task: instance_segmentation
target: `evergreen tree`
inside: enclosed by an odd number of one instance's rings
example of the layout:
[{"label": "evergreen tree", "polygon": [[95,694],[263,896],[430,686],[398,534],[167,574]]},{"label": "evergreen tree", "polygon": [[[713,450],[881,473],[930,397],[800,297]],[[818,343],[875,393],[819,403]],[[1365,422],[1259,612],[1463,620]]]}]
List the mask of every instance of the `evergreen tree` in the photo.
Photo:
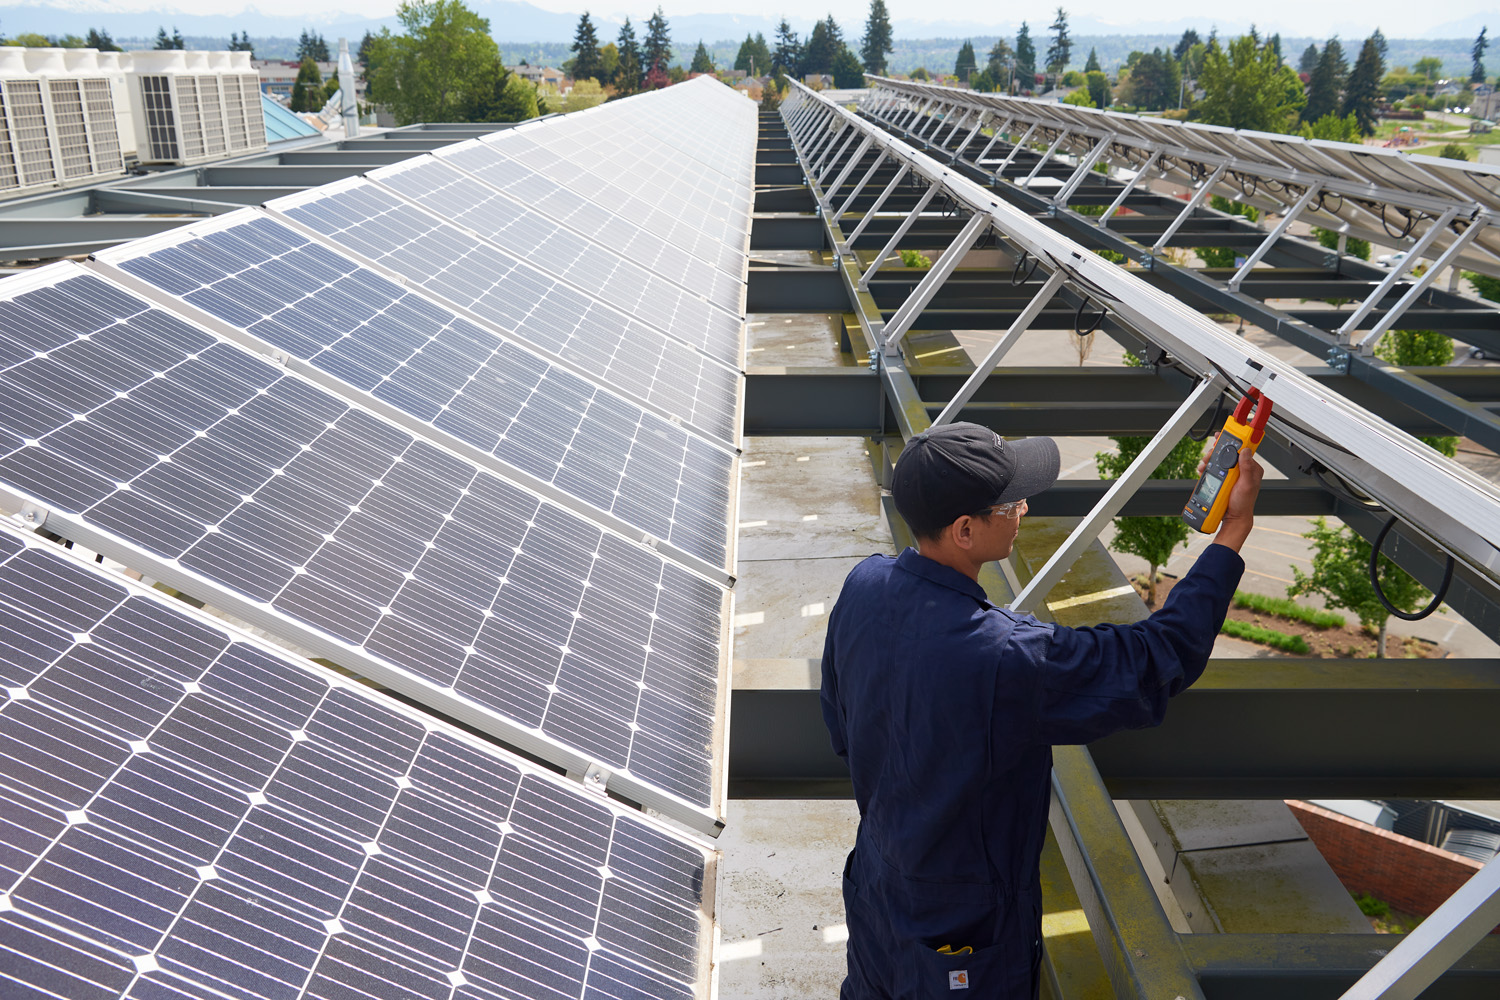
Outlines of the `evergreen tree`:
[{"label": "evergreen tree", "polygon": [[840,29],[830,13],[826,19],[815,24],[803,50],[800,70],[802,75],[831,72],[834,60],[843,46]]},{"label": "evergreen tree", "polygon": [[831,70],[834,80],[834,86],[841,89],[859,88],[864,86],[864,68],[859,56],[845,43],[835,57]]},{"label": "evergreen tree", "polygon": [[1142,53],[1130,69],[1128,81],[1128,96],[1122,98],[1145,110],[1160,111],[1177,106],[1181,92],[1181,77],[1180,68],[1169,52],[1158,48],[1149,53]]},{"label": "evergreen tree", "polygon": [[1299,73],[1311,76],[1317,67],[1321,56],[1316,44],[1310,44],[1300,58],[1298,68]]},{"label": "evergreen tree", "polygon": [[185,41],[179,30],[174,26],[172,35],[168,36],[164,27],[160,27],[153,48],[157,50],[181,50],[185,48]]},{"label": "evergreen tree", "polygon": [[1068,30],[1067,13],[1061,6],[1056,9],[1056,18],[1050,29],[1054,33],[1046,57],[1046,70],[1055,77],[1060,76],[1065,71],[1070,58],[1072,43]]},{"label": "evergreen tree", "polygon": [[642,65],[646,68],[647,76],[654,69],[660,70],[664,75],[673,56],[669,27],[660,7],[648,19],[646,27],[646,35],[642,43]]},{"label": "evergreen tree", "polygon": [[1091,47],[1089,55],[1084,68],[1084,73],[1087,74],[1091,72],[1102,72],[1102,67],[1097,56],[1096,48]]},{"label": "evergreen tree", "polygon": [[366,31],[356,51],[354,58],[356,62],[365,65],[368,73],[371,52],[377,38],[373,33]]},{"label": "evergreen tree", "polygon": [[974,49],[970,40],[965,40],[960,49],[956,60],[954,73],[960,82],[967,83],[977,68],[977,62]]},{"label": "evergreen tree", "polygon": [[1032,91],[1035,87],[1036,65],[1036,50],[1030,35],[1027,23],[1023,21],[1019,29],[1015,49],[1015,71],[1017,84],[1021,91]]},{"label": "evergreen tree", "polygon": [[1472,65],[1470,83],[1484,83],[1486,75],[1483,59],[1487,48],[1487,26],[1481,28],[1481,30],[1475,41],[1471,51]]},{"label": "evergreen tree", "polygon": [[254,59],[254,48],[247,31],[240,33],[231,35],[230,51],[244,51],[250,53],[252,59]]},{"label": "evergreen tree", "polygon": [[178,50],[185,50],[185,39],[178,29],[174,26],[171,42],[171,48]]},{"label": "evergreen tree", "polygon": [[1372,33],[1370,37],[1376,44],[1379,57],[1383,64],[1388,56],[1388,42],[1378,26]]},{"label": "evergreen tree", "polygon": [[596,30],[588,12],[586,10],[581,16],[575,34],[575,38],[570,50],[575,54],[572,76],[576,82],[591,78],[599,82],[603,75],[601,57]]},{"label": "evergreen tree", "polygon": [[1111,87],[1107,76],[1102,71],[1094,70],[1085,73],[1086,85],[1094,106],[1100,108],[1107,108],[1112,102]]},{"label": "evergreen tree", "polygon": [[824,21],[830,44],[834,50],[832,59],[837,57],[838,50],[845,45],[841,29],[830,12]]},{"label": "evergreen tree", "polygon": [[738,53],[734,68],[750,75],[761,76],[770,73],[772,66],[772,58],[763,34],[757,33],[753,38],[748,34]]},{"label": "evergreen tree", "polygon": [[1306,101],[1301,113],[1301,121],[1313,122],[1329,114],[1337,114],[1348,69],[1341,45],[1336,37],[1326,43],[1317,65],[1312,74],[1308,85]]},{"label": "evergreen tree", "polygon": [[1172,52],[1173,58],[1180,64],[1193,46],[1199,44],[1201,40],[1195,29],[1187,29],[1182,35]]},{"label": "evergreen tree", "polygon": [[713,74],[715,70],[714,64],[702,40],[700,38],[689,68],[689,73],[698,73]]},{"label": "evergreen tree", "polygon": [[1302,108],[1305,100],[1300,81],[1290,67],[1284,67],[1269,45],[1257,46],[1254,39],[1247,35],[1232,40],[1226,53],[1215,40],[1208,45],[1199,82],[1205,96],[1197,104],[1199,119],[1209,124],[1271,132],[1286,132],[1291,123],[1291,115]]},{"label": "evergreen tree", "polygon": [[801,73],[802,57],[802,48],[798,36],[791,28],[784,16],[777,27],[777,45],[773,55],[773,65],[778,72],[795,78]]},{"label": "evergreen tree", "polygon": [[327,100],[323,85],[323,79],[316,63],[311,57],[307,56],[302,59],[298,74],[292,90],[290,101],[290,110],[297,112],[319,112]]},{"label": "evergreen tree", "polygon": [[113,40],[108,31],[101,29],[94,29],[90,28],[87,34],[84,46],[102,51],[116,52],[123,51]]},{"label": "evergreen tree", "polygon": [[1380,51],[1380,44],[1374,35],[1366,39],[1348,79],[1341,112],[1344,117],[1352,116],[1356,119],[1360,131],[1364,136],[1373,135],[1378,121],[1377,103],[1380,96],[1380,82],[1384,75],[1384,61]]},{"label": "evergreen tree", "polygon": [[628,16],[624,22],[618,35],[617,46],[619,54],[619,66],[615,76],[615,90],[622,96],[636,93],[641,87],[644,75],[641,50]]},{"label": "evergreen tree", "polygon": [[893,51],[893,31],[885,0],[871,0],[870,10],[860,48],[860,55],[866,72],[877,75],[885,75],[887,66],[886,56]]},{"label": "evergreen tree", "polygon": [[1009,44],[1003,38],[999,38],[988,53],[986,69],[997,85],[1008,81],[1014,59],[1014,52]]}]

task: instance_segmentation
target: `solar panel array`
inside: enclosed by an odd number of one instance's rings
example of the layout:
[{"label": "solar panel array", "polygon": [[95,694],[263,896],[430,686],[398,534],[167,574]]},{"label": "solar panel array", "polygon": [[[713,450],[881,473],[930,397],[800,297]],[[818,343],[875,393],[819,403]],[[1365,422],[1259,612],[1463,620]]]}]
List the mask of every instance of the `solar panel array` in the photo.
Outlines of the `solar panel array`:
[{"label": "solar panel array", "polygon": [[[712,834],[722,826],[733,504],[755,107],[707,80],[524,127],[541,149],[551,128],[632,143],[615,179],[709,256],[706,264],[642,225],[580,233],[586,210],[558,219],[458,168],[424,157],[424,187],[356,180],[275,213],[251,209],[113,251],[87,266],[64,261],[0,283],[0,511],[123,563],[300,651],[296,656],[6,526],[0,541],[0,995],[139,1000],[215,997],[704,998],[712,991],[713,852],[600,794],[606,792]],[[564,779],[485,740],[483,734],[571,776]],[[316,666],[301,655],[326,657],[369,685]],[[455,194],[474,201],[462,219],[452,209]]]},{"label": "solar panel array", "polygon": [[[1126,152],[1137,166],[1156,150],[1163,155],[1157,166],[1194,183],[1220,165],[1228,168],[1216,192],[1281,211],[1298,199],[1283,192],[1286,183],[1300,189],[1319,181],[1326,193],[1302,213],[1304,221],[1337,229],[1352,226],[1353,232],[1390,245],[1408,245],[1403,238],[1420,236],[1447,207],[1457,207],[1459,227],[1481,218],[1490,222],[1462,258],[1464,266],[1500,276],[1500,212],[1500,171],[1492,167],[1379,147],[1148,117],[1045,101],[873,77],[874,98],[901,95],[917,103],[934,100],[933,114],[955,109],[992,112],[995,127],[1011,120],[1013,132],[1038,125],[1037,142],[1068,134],[1058,151],[1083,153],[1106,136],[1113,147],[1108,158],[1124,164]],[[1437,238],[1439,247],[1448,245],[1463,230],[1458,227]]]},{"label": "solar panel array", "polygon": [[39,542],[0,527],[0,992],[8,997],[117,998],[333,998],[705,997],[712,932],[712,855],[696,844],[471,736],[255,640]]}]

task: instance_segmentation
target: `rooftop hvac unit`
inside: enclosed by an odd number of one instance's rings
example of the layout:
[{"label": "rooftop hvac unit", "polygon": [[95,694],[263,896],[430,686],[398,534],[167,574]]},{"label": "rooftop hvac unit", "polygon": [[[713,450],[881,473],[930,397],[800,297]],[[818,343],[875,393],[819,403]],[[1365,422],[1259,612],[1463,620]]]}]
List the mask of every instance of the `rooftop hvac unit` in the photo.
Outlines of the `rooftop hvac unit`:
[{"label": "rooftop hvac unit", "polygon": [[107,72],[100,67],[95,50],[69,50],[45,48],[0,48],[0,194],[20,193],[122,174],[125,166],[118,132],[113,91]]},{"label": "rooftop hvac unit", "polygon": [[250,64],[249,53],[235,52],[168,51],[132,52],[131,88],[136,108],[137,154],[141,162],[184,164],[199,163],[262,150],[267,146],[260,102],[259,77]]}]

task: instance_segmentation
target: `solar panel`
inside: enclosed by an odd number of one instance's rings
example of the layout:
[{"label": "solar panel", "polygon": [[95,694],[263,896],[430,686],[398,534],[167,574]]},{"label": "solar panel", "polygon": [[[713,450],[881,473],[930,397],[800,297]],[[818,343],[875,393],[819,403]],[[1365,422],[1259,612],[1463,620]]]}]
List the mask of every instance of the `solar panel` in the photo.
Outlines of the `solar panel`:
[{"label": "solar panel", "polygon": [[[733,355],[733,359],[716,361],[697,350],[714,330],[700,321],[712,308],[696,299],[698,310],[660,316],[680,328],[695,318],[698,343],[688,345],[632,318],[648,311],[614,309],[537,267],[480,240],[365,180],[353,179],[277,201],[267,207],[305,226],[326,239],[410,280],[429,293],[468,311],[520,340],[570,362],[618,392],[636,398],[732,447],[737,439],[740,374],[738,369],[740,320],[729,318],[734,340],[721,343],[713,355]],[[621,258],[601,251],[575,258],[572,280],[592,280],[594,288],[616,283],[651,292],[648,286],[613,265]],[[722,324],[717,334],[729,334]]]},{"label": "solar panel", "polygon": [[455,166],[532,209],[576,231],[590,235],[650,269],[678,281],[686,287],[702,290],[708,299],[737,314],[743,311],[745,265],[743,255],[727,254],[720,261],[717,248],[713,259],[700,257],[674,241],[559,183],[547,174],[531,171],[480,139],[441,149],[434,154],[440,161]]},{"label": "solar panel", "polygon": [[251,209],[102,252],[97,259],[183,302],[320,371],[422,427],[531,477],[721,570],[727,568],[733,454],[610,392]]},{"label": "solar panel", "polygon": [[[744,286],[726,281],[694,288],[687,274],[675,275],[672,282],[622,253],[555,224],[540,213],[433,157],[422,157],[371,173],[368,178],[468,229],[495,244],[578,287],[595,292],[599,298],[730,365],[739,365],[743,323],[739,299]],[[726,291],[734,294],[733,304],[723,309],[711,306],[710,292],[727,299]]]},{"label": "solar panel", "polygon": [[70,264],[11,278],[0,287],[0,490],[13,511],[30,502],[47,510],[48,529],[104,551],[307,648],[565,767],[603,766],[632,797],[710,830],[720,806],[727,594],[721,587],[275,366],[220,340]]},{"label": "solar panel", "polygon": [[303,997],[342,1000],[358,997],[703,997],[709,992],[715,860],[700,845],[441,722],[282,652],[138,586],[126,585],[51,545],[0,528],[0,695],[0,991],[8,997],[65,997],[71,1000]]}]

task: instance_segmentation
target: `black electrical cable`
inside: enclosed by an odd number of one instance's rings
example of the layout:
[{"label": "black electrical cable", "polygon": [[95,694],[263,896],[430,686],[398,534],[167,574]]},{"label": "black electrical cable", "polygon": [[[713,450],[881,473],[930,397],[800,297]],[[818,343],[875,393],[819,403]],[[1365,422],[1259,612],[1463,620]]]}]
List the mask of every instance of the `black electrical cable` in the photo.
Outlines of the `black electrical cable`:
[{"label": "black electrical cable", "polygon": [[[1014,269],[1010,278],[1010,285],[1019,286],[1025,284],[1032,277],[1039,263],[1039,259],[1032,256],[1029,252],[1023,251],[1017,261]],[[1023,268],[1029,259],[1032,265],[1022,273]]]},{"label": "black electrical cable", "polygon": [[1091,300],[1089,296],[1085,296],[1081,301],[1075,314],[1074,327],[1075,334],[1081,337],[1088,336],[1096,332],[1108,314],[1108,307],[1102,305],[1099,312],[1087,329],[1083,329],[1083,319],[1085,310]]},{"label": "black electrical cable", "polygon": [[1404,227],[1399,233],[1392,231],[1383,208],[1380,214],[1383,228],[1388,235],[1394,239],[1403,239],[1410,235],[1418,219],[1417,213],[1408,213],[1398,207],[1397,211],[1406,217],[1406,223]]},{"label": "black electrical cable", "polygon": [[1416,621],[1426,618],[1437,609],[1444,599],[1451,583],[1455,565],[1455,559],[1451,554],[1447,555],[1445,570],[1442,581],[1431,602],[1421,611],[1414,613],[1405,612],[1392,605],[1381,588],[1378,577],[1378,564],[1382,543],[1391,529],[1397,523],[1398,517],[1393,514],[1378,533],[1372,545],[1372,551],[1369,565],[1370,579],[1376,597],[1389,613],[1405,621]]},{"label": "black electrical cable", "polygon": [[1215,427],[1219,425],[1226,398],[1221,392],[1217,400],[1213,414],[1202,434],[1198,435],[1189,430],[1188,436],[1192,441],[1201,442],[1206,440]]}]

